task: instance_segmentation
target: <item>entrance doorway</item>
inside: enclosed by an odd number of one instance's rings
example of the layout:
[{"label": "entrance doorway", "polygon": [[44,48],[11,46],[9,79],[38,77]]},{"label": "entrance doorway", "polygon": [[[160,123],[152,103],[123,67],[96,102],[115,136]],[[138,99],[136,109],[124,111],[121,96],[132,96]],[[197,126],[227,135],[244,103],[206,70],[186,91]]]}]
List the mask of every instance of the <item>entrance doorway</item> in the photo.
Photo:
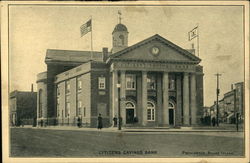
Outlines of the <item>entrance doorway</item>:
[{"label": "entrance doorway", "polygon": [[174,104],[171,102],[169,102],[169,125],[174,125],[175,123],[175,115]]},{"label": "entrance doorway", "polygon": [[135,113],[135,104],[133,102],[129,101],[127,101],[126,104],[126,124],[130,124],[134,123]]},{"label": "entrance doorway", "polygon": [[170,125],[174,125],[174,109],[169,109],[169,123]]},{"label": "entrance doorway", "polygon": [[134,109],[126,109],[126,123],[128,124],[132,124],[134,121]]}]

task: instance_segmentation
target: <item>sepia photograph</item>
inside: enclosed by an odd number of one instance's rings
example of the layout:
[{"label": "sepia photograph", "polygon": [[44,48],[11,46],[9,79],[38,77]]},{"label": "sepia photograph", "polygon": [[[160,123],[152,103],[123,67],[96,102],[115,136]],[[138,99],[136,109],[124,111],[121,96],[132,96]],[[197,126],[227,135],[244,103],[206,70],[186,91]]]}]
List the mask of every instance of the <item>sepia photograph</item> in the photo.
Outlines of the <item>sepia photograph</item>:
[{"label": "sepia photograph", "polygon": [[84,159],[110,159],[110,163],[116,159],[126,159],[129,163],[133,158],[164,159],[167,163],[168,159],[182,159],[177,161],[191,160],[199,158],[199,162],[211,159],[218,162],[234,162],[247,163],[249,158],[249,48],[248,31],[249,19],[247,15],[249,7],[247,3],[242,2],[206,3],[156,2],[94,2],[90,3],[28,2],[8,2],[2,3],[2,17],[5,21],[2,25],[2,68],[1,72],[4,79],[2,84],[5,101],[2,106],[4,117],[2,125],[4,130],[3,134],[6,140],[4,153],[6,162],[14,162],[24,158],[27,162],[33,159],[55,159],[72,161],[77,158],[80,163]]}]

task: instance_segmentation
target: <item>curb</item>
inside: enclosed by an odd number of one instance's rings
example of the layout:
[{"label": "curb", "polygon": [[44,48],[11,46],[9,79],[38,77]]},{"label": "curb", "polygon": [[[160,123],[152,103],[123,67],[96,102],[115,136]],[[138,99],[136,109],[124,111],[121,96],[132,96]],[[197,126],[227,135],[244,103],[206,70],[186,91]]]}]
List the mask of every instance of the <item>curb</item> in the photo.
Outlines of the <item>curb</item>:
[{"label": "curb", "polygon": [[[172,129],[147,129],[141,129],[137,130],[133,129],[124,129],[120,130],[114,129],[104,129],[100,130],[100,131],[94,128],[63,128],[45,127],[42,128],[38,127],[22,127],[25,128],[45,130],[61,130],[78,131],[84,131],[101,132],[125,132],[130,133],[137,132],[144,133],[142,132],[148,133],[152,132],[153,133],[159,132],[158,133],[174,132],[178,133],[176,132],[240,132],[245,132],[242,130],[237,131],[235,130],[209,130],[191,129],[187,130],[179,129],[174,130]],[[21,126],[20,128],[22,128]]]}]

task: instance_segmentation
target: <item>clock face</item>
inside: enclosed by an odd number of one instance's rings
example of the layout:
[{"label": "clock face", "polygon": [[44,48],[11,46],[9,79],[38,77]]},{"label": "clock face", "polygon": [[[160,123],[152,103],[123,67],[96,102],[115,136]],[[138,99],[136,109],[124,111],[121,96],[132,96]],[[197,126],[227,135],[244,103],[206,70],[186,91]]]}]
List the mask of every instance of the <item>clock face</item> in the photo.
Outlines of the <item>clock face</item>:
[{"label": "clock face", "polygon": [[158,55],[160,51],[161,50],[157,47],[152,47],[151,49],[151,53],[154,55]]}]

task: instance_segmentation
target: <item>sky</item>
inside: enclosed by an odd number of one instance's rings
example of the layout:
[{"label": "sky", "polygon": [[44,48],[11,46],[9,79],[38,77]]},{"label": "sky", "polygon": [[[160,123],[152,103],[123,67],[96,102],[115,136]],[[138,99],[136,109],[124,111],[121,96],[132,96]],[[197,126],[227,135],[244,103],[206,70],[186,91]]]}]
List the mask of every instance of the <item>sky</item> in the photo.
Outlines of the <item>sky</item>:
[{"label": "sky", "polygon": [[44,61],[47,49],[84,50],[91,50],[90,33],[80,38],[80,26],[92,17],[93,50],[97,51],[101,51],[103,47],[112,48],[112,32],[115,26],[118,22],[118,9],[122,14],[122,23],[127,26],[129,33],[128,40],[129,46],[145,39],[153,35],[158,34],[170,41],[185,49],[190,49],[193,42],[197,48],[197,40],[188,41],[188,32],[198,25],[199,35],[199,56],[202,60],[200,64],[203,66],[204,76],[204,106],[211,106],[216,98],[216,78],[214,74],[221,73],[220,82],[220,88],[221,90],[220,99],[223,98],[223,94],[229,91],[232,83],[240,82],[244,80],[244,57],[243,14],[243,8],[239,6],[137,6],[61,6],[38,6],[31,5],[27,6],[20,5],[16,6],[11,6],[9,10],[9,67],[10,91],[16,90],[27,91],[31,90],[31,83],[35,84],[35,92],[36,90],[36,75],[41,72],[46,71],[46,65]]}]

